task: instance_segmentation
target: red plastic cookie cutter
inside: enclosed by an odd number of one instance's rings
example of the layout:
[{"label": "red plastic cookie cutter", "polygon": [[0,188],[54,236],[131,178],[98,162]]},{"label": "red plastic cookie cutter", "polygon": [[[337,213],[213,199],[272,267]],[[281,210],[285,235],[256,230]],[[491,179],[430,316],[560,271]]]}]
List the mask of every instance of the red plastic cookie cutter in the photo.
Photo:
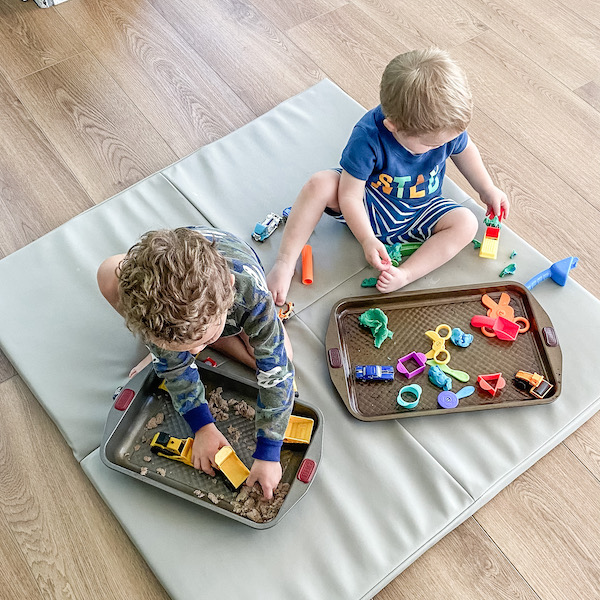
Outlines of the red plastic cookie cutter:
[{"label": "red plastic cookie cutter", "polygon": [[[524,333],[528,331],[530,327],[529,321],[523,317],[515,317],[515,313],[513,308],[510,304],[511,297],[508,293],[502,292],[498,302],[494,301],[488,294],[484,294],[481,299],[482,303],[488,308],[487,312],[487,316],[493,318],[502,317],[507,319],[512,322],[520,324],[519,333]],[[494,337],[496,334],[482,327],[482,333],[489,337]]]},{"label": "red plastic cookie cutter", "polygon": [[480,327],[483,333],[489,337],[491,336],[485,333],[484,328],[490,328],[498,339],[508,341],[515,341],[519,333],[519,326],[518,324],[503,317],[496,317],[496,318],[480,315],[474,315],[471,320],[471,325],[475,327]]},{"label": "red plastic cookie cutter", "polygon": [[477,377],[477,381],[482,390],[489,392],[493,397],[499,391],[506,386],[506,382],[501,373],[496,373],[494,374],[482,374]]}]

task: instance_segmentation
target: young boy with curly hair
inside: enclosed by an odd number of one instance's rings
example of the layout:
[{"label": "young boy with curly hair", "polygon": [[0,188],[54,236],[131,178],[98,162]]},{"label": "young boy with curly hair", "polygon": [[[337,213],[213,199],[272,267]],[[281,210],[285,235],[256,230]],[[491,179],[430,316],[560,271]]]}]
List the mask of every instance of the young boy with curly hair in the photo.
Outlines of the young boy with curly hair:
[{"label": "young boy with curly hair", "polygon": [[[382,293],[392,292],[423,276],[448,261],[473,239],[478,227],[477,219],[470,210],[441,195],[446,159],[450,157],[475,190],[484,204],[498,216],[501,210],[508,216],[509,203],[505,194],[494,185],[482,161],[478,149],[465,131],[472,117],[472,100],[465,74],[444,50],[431,48],[398,55],[388,64],[383,74],[380,87],[380,105],[366,113],[355,126],[341,157],[340,169],[319,172],[312,176],[300,192],[287,221],[277,259],[266,279],[277,306],[284,303],[300,252],[324,212],[347,224],[363,248],[366,260],[380,271],[376,287]],[[423,242],[421,247],[396,268],[392,265],[384,245],[397,242]]]},{"label": "young boy with curly hair", "polygon": [[208,345],[256,369],[259,388],[256,415],[256,451],[247,484],[260,483],[265,497],[270,499],[283,474],[279,459],[284,434],[293,405],[293,370],[290,344],[267,287],[262,266],[252,248],[231,234],[211,228],[193,227],[148,232],[124,255],[112,256],[104,261],[98,271],[98,284],[103,295],[124,318],[126,326],[143,340],[150,351],[155,373],[164,380],[174,406],[188,423],[194,435],[192,458],[195,467],[212,476],[216,451],[229,443],[213,422],[194,356]]}]

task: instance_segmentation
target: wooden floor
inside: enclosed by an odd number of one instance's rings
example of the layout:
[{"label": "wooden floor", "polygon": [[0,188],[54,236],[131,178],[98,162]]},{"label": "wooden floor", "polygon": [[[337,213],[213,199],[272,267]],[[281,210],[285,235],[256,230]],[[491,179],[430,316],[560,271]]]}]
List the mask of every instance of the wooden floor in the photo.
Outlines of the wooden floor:
[{"label": "wooden floor", "polygon": [[[509,226],[552,260],[576,254],[581,260],[572,277],[600,297],[598,237],[600,233],[600,7],[597,0],[71,0],[47,10],[19,0],[0,0],[0,257],[6,256],[76,215],[205,144],[219,138],[327,76],[368,109],[378,103],[378,81],[384,65],[398,52],[434,44],[449,49],[468,72],[477,108],[470,130],[495,180],[512,198]],[[379,593],[377,599],[600,599],[600,414],[586,424],[428,552]],[[163,600],[168,598],[81,470],[57,430],[4,357],[0,360],[0,599]],[[453,169],[449,174],[463,186],[467,185]]]}]

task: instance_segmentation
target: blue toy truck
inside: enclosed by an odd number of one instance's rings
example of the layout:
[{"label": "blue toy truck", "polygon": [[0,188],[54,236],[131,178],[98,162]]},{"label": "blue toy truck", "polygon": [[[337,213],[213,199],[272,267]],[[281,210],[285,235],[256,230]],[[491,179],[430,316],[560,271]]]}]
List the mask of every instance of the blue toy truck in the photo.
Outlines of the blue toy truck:
[{"label": "blue toy truck", "polygon": [[252,238],[256,241],[262,242],[268,238],[272,234],[282,221],[282,217],[274,213],[269,213],[261,223],[257,223],[252,234]]},{"label": "blue toy truck", "polygon": [[357,365],[355,368],[355,375],[357,380],[370,381],[390,381],[394,379],[394,368],[391,366],[369,365]]}]

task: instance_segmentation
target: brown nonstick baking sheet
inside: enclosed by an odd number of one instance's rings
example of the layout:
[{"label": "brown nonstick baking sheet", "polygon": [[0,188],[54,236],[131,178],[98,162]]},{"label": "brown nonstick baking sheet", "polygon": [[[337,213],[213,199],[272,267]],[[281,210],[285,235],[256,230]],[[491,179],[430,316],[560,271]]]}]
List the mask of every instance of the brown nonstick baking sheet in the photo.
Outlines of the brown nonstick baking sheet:
[{"label": "brown nonstick baking sheet", "polygon": [[[455,287],[433,290],[355,297],[341,300],[332,309],[326,339],[328,365],[331,378],[350,413],[357,418],[365,421],[401,418],[550,403],[559,397],[561,385],[562,354],[550,319],[528,290],[518,283]],[[436,328],[441,323],[474,335],[473,343],[467,348],[456,347],[449,339],[445,345],[451,356],[448,366],[468,373],[471,379],[463,384],[452,377],[452,392],[472,384],[476,389],[474,394],[461,400],[455,409],[441,409],[436,402],[441,389],[430,383],[427,375],[429,367],[421,374],[408,379],[396,371],[397,360],[413,351],[427,353],[433,345],[425,332]],[[518,335],[514,342],[485,337],[479,328],[471,327],[470,320],[475,315],[487,315],[487,309],[481,302],[482,295],[487,294],[497,302],[502,292],[509,293],[516,317],[526,317],[530,322],[530,331]],[[371,308],[380,308],[388,317],[388,327],[394,334],[392,339],[385,340],[379,349],[375,348],[372,332],[359,324],[359,315]],[[512,382],[518,370],[539,373],[555,387],[541,400],[518,388]],[[393,365],[395,373],[393,382],[358,382],[354,376],[355,365]],[[400,388],[410,384],[419,384],[423,391],[418,407],[411,410],[400,407],[396,401]],[[501,372],[507,385],[493,396],[477,385],[477,375]]]},{"label": "brown nonstick baking sheet", "polygon": [[[319,464],[322,446],[322,416],[319,410],[297,399],[294,404],[293,414],[314,419],[314,427],[310,444],[284,444],[281,453],[281,461],[283,472],[282,483],[290,484],[289,492],[277,514],[270,521],[256,522],[234,512],[234,502],[243,485],[234,492],[219,471],[214,478],[185,464],[151,453],[150,442],[156,432],[163,431],[174,437],[186,439],[192,435],[186,422],[174,409],[167,392],[159,388],[161,381],[149,366],[145,380],[140,373],[141,384],[134,385],[131,390],[132,400],[124,410],[117,410],[118,398],[109,415],[101,448],[101,459],[111,468],[250,526],[259,529],[271,527],[279,521],[306,492],[310,485],[295,478],[305,458]],[[213,390],[222,387],[222,398],[244,401],[255,409],[258,390],[256,382],[224,374],[219,370],[196,361],[208,397]],[[243,463],[250,469],[253,461],[252,456],[255,449],[255,421],[236,414],[232,407],[227,419],[214,423],[228,440]],[[148,423],[160,413],[164,417],[158,426],[148,429]],[[240,434],[239,441],[227,430],[233,426]],[[215,504],[211,498],[219,500]]]}]

